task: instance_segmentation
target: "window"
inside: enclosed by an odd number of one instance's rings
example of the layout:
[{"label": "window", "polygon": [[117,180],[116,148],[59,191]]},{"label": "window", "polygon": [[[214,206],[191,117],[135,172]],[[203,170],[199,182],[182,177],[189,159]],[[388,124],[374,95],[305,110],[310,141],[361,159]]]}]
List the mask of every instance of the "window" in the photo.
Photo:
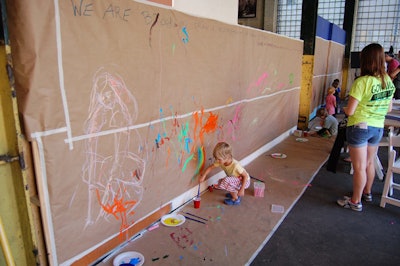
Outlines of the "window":
[{"label": "window", "polygon": [[[302,4],[301,0],[294,1],[296,0],[279,0],[278,5],[278,12],[277,33],[285,35],[291,37],[296,38],[300,38],[301,26]],[[342,28],[344,15],[345,0],[336,1],[326,0],[320,0],[318,5],[318,15],[332,22]]]},{"label": "window", "polygon": [[[384,47],[386,51],[393,45],[395,53],[400,50],[399,38],[400,18],[400,0],[384,0],[380,1],[370,0],[363,0],[358,2],[356,25],[354,29],[354,35],[352,51],[361,51],[363,47],[372,42],[378,42]],[[277,33],[296,38],[300,38],[301,26],[302,0],[278,0],[277,17]],[[343,28],[345,5],[345,0],[318,0],[318,15],[342,28]]]},{"label": "window", "polygon": [[399,32],[399,22],[400,16],[399,10],[400,1],[396,0],[389,0],[377,1],[365,0],[363,1],[359,1],[358,14],[353,42],[353,51],[360,51],[367,45],[373,42],[377,42],[383,46],[387,52],[392,45],[396,54],[400,48],[398,36]]}]

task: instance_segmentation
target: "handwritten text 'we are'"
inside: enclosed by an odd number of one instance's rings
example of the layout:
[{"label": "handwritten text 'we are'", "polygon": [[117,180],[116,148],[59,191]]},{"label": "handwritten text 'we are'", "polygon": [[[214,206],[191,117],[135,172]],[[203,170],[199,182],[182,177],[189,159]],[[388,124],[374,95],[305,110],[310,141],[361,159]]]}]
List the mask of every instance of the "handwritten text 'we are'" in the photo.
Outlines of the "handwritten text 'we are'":
[{"label": "handwritten text 'we are'", "polygon": [[[97,15],[96,12],[94,2],[93,0],[91,1],[80,0],[80,1],[71,0],[72,9],[73,9],[74,16],[93,16]],[[100,13],[102,13],[102,17],[103,19],[107,18],[125,20],[123,21],[128,21],[128,18],[131,14],[131,9],[129,8],[123,8],[119,6],[111,4],[110,4]]]}]

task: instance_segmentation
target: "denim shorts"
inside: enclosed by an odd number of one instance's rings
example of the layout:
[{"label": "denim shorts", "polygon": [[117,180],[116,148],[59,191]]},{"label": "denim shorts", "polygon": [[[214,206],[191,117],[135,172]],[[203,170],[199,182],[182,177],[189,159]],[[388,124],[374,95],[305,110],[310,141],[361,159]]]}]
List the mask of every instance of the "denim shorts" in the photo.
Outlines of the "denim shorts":
[{"label": "denim shorts", "polygon": [[369,126],[366,128],[360,128],[356,126],[349,126],[346,130],[346,137],[348,145],[354,147],[362,147],[367,145],[370,146],[377,146],[382,138],[383,134],[383,128],[380,128]]}]

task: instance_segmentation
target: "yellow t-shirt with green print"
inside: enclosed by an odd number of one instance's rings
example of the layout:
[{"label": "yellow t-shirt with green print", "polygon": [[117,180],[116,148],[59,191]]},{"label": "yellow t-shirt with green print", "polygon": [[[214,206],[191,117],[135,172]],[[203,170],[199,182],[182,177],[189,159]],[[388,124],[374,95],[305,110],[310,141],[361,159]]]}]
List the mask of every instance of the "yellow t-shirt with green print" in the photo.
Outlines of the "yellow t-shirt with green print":
[{"label": "yellow t-shirt with green print", "polygon": [[353,115],[349,116],[347,126],[351,126],[362,122],[366,122],[368,126],[383,128],[384,126],[385,115],[387,114],[390,103],[392,100],[395,89],[393,83],[387,74],[385,78],[386,87],[382,89],[381,83],[381,79],[373,76],[363,76],[356,79],[351,88],[349,95],[358,100],[359,102]]}]

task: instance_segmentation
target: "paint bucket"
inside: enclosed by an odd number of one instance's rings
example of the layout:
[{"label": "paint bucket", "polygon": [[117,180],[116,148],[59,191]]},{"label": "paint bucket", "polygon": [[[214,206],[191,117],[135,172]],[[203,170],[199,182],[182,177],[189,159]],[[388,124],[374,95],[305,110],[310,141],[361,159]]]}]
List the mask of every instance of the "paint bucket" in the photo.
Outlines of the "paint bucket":
[{"label": "paint bucket", "polygon": [[308,137],[309,133],[308,131],[303,131],[303,135],[304,137]]},{"label": "paint bucket", "polygon": [[294,130],[293,135],[297,137],[302,137],[302,132],[303,134],[302,130]]},{"label": "paint bucket", "polygon": [[200,208],[201,197],[200,199],[200,197],[196,197],[195,199],[194,197],[194,208],[196,209]]},{"label": "paint bucket", "polygon": [[262,182],[254,182],[254,196],[257,197],[264,197],[265,184]]}]

